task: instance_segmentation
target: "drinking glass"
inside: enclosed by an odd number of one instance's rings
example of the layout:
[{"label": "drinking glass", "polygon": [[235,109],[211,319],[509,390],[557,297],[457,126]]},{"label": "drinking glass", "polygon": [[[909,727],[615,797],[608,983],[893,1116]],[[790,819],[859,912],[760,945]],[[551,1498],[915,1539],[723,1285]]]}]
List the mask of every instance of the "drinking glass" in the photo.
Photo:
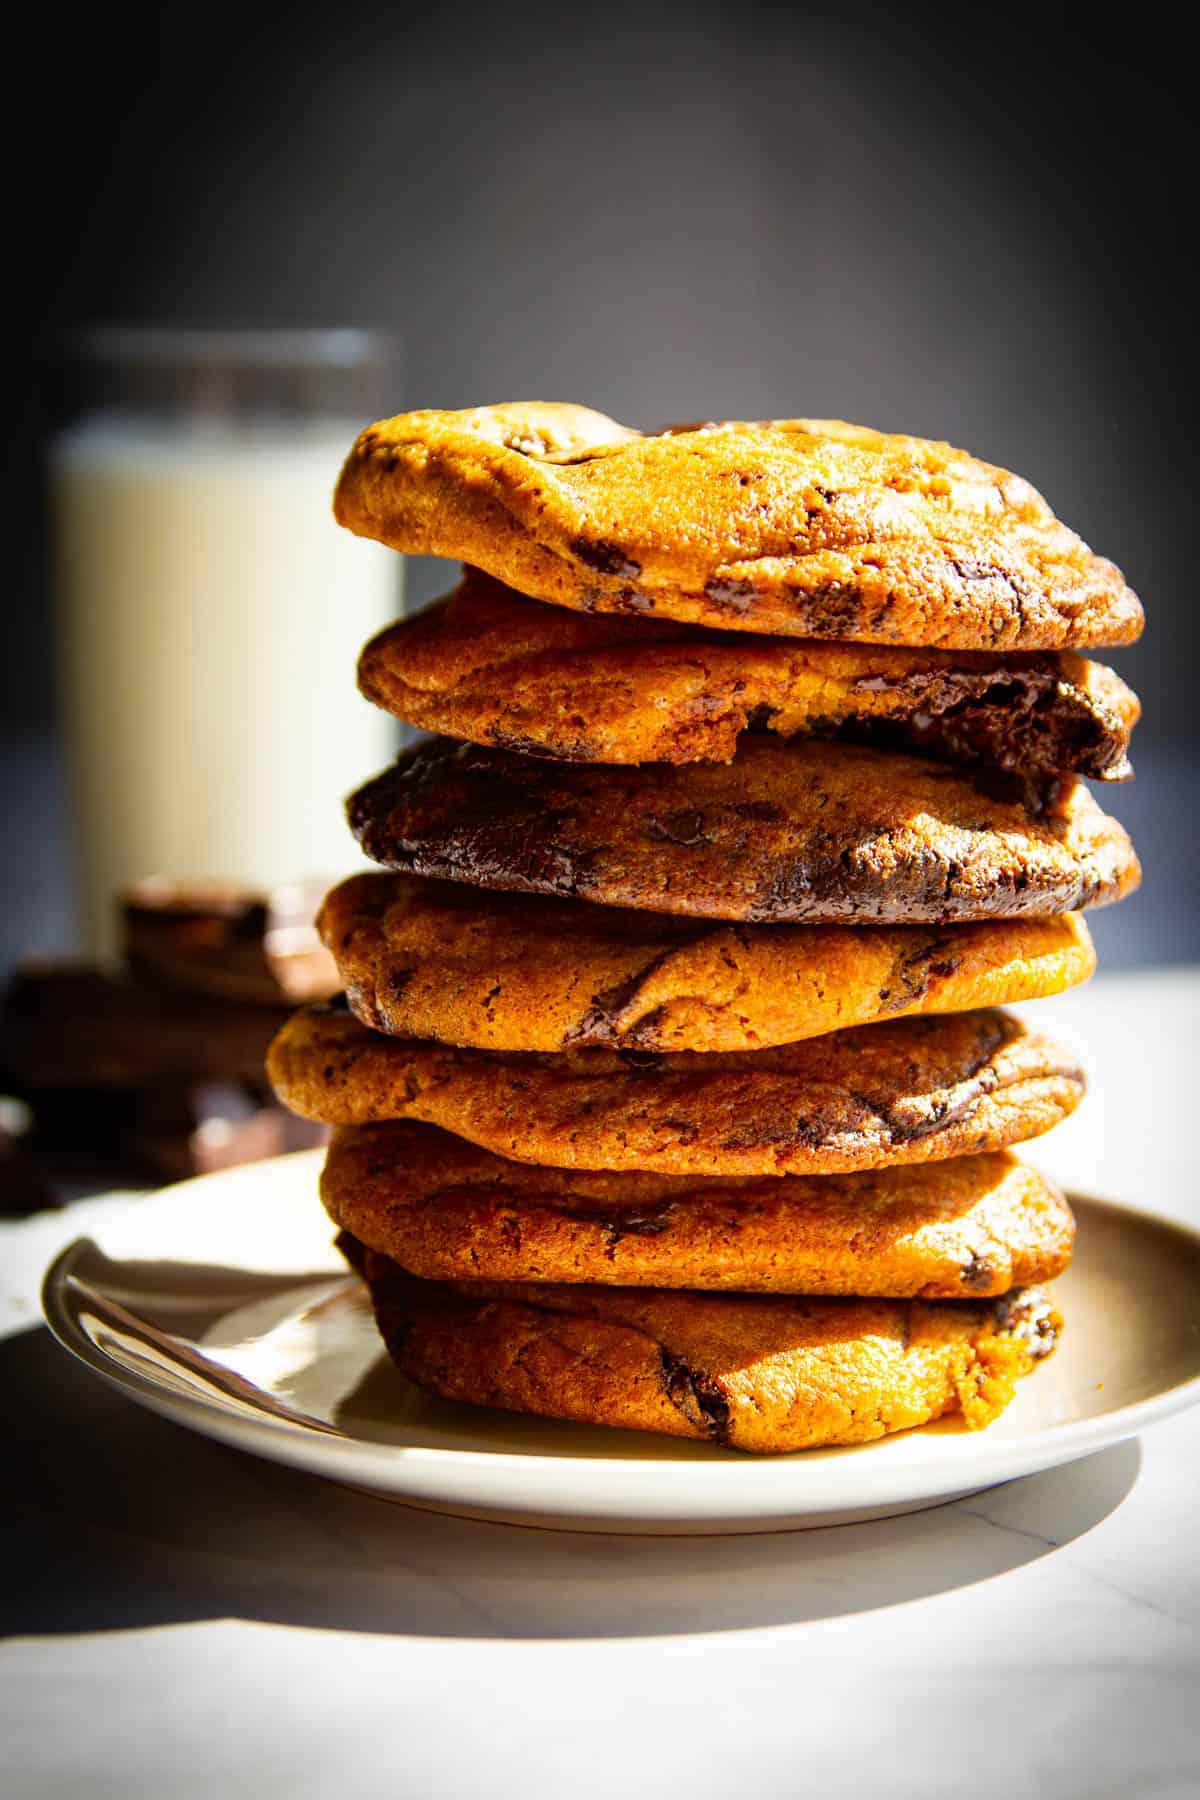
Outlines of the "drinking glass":
[{"label": "drinking glass", "polygon": [[51,509],[55,563],[61,718],[68,752],[80,933],[85,951],[105,962],[115,955],[115,894],[146,879],[221,881],[261,890],[302,878],[331,878],[360,861],[343,819],[343,795],[393,754],[396,728],[356,693],[355,660],[362,643],[400,610],[402,558],[337,528],[331,514],[332,485],[355,433],[367,420],[400,409],[393,383],[395,346],[379,334],[348,330],[222,333],[121,328],[85,333],[71,348],[77,405],[51,445]]}]

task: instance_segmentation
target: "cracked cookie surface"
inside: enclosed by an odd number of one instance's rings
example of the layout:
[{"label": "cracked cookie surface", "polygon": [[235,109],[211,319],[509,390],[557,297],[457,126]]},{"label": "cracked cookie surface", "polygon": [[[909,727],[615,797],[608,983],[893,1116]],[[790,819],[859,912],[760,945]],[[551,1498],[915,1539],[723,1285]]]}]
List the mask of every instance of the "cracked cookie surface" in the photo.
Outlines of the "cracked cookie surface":
[{"label": "cracked cookie surface", "polygon": [[575,761],[613,763],[729,761],[747,728],[908,746],[943,759],[1042,774],[1070,771],[1102,779],[1127,777],[1129,737],[1139,713],[1137,698],[1111,670],[1069,652],[992,654],[845,644],[716,632],[665,620],[586,616],[524,598],[477,571],[468,570],[452,595],[386,629],[366,646],[359,660],[359,688],[370,701],[415,726],[482,744]]},{"label": "cracked cookie surface", "polygon": [[1137,885],[1141,871],[1127,835],[1074,776],[1040,785],[856,745],[746,737],[733,763],[604,767],[556,763],[438,738],[418,746],[354,794],[346,804],[351,828],[367,856],[389,868],[491,888],[568,896],[615,906],[709,918],[812,923],[932,923],[1055,914],[1117,900]]},{"label": "cracked cookie surface", "polygon": [[559,899],[495,892],[401,875],[367,873],[349,878],[326,896],[318,927],[336,963],[350,1009],[363,1024],[388,1034],[498,1050],[554,1051],[598,1045],[648,1051],[737,1051],[783,1044],[891,1017],[955,1012],[1043,997],[1086,981],[1096,959],[1081,915],[948,926],[817,926],[708,923]]},{"label": "cracked cookie surface", "polygon": [[882,433],[836,421],[709,422],[645,436],[585,407],[528,401],[459,411],[424,410],[376,422],[360,434],[340,475],[334,506],[340,524],[401,551],[456,558],[485,570],[524,594],[582,610],[648,613],[726,629],[837,639],[979,650],[1054,649],[1130,642],[1141,632],[1142,608],[1114,565],[1091,552],[1025,480],[943,443]]},{"label": "cracked cookie surface", "polygon": [[402,1121],[337,1130],[321,1176],[321,1198],[334,1223],[414,1275],[429,1279],[587,1283],[733,1291],[933,1298],[982,1298],[1053,1278],[1069,1263],[1074,1233],[1071,1211],[1060,1192],[1007,1152],[961,1157],[931,1165],[845,1175],[715,1178],[565,1171],[510,1162],[431,1126]]},{"label": "cracked cookie surface", "polygon": [[335,1007],[312,1007],[296,1013],[271,1044],[267,1069],[278,1099],[300,1115],[340,1126],[407,1117],[434,1124],[513,1160],[568,1169],[642,1169],[665,1174],[708,1175],[818,1174],[928,1161],[1004,1147],[1039,1135],[1072,1111],[1083,1094],[1083,1075],[1067,1051],[996,1010],[893,1021],[771,1049],[740,1053],[654,1055],[592,1049],[554,1055],[494,1053],[382,1036]]},{"label": "cracked cookie surface", "polygon": [[342,1248],[368,1284],[381,1337],[404,1376],[445,1399],[581,1422],[659,1432],[760,1454],[866,1442],[957,1412],[971,1429],[986,1426],[1010,1403],[1017,1381],[1053,1350],[1063,1323],[1049,1295],[1039,1287],[1019,1289],[997,1300],[965,1302],[732,1295],[635,1288],[421,1281],[343,1234]]}]

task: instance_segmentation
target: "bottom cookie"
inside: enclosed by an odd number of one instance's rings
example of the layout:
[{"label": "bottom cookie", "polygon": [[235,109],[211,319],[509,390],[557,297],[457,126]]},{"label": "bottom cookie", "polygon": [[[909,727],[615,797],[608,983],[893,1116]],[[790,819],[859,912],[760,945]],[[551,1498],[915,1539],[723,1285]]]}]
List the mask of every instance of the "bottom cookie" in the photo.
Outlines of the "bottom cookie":
[{"label": "bottom cookie", "polygon": [[1012,1399],[1016,1381],[1053,1350],[1063,1322],[1044,1289],[1024,1288],[992,1301],[946,1302],[747,1296],[678,1291],[509,1283],[448,1283],[419,1280],[343,1233],[339,1243],[370,1289],[377,1322],[390,1355],[406,1378],[446,1399],[594,1424],[662,1432],[763,1454],[862,1443],[957,1412],[971,1429],[989,1424]]}]

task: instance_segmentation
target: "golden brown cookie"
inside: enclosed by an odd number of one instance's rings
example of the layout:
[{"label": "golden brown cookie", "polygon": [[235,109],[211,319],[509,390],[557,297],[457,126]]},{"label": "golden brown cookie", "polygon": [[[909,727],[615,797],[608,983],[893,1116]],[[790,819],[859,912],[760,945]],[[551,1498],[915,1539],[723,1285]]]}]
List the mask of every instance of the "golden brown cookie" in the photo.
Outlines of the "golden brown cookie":
[{"label": "golden brown cookie", "polygon": [[532,401],[453,412],[422,410],[373,424],[359,435],[339,479],[334,512],[343,526],[407,552],[452,557],[481,568],[525,594],[587,611],[649,612],[711,626],[800,636],[978,650],[1050,649],[1130,642],[1142,629],[1141,605],[1112,564],[1094,555],[1024,480],[946,445],[829,421],[793,420],[684,426],[646,437],[585,408]]},{"label": "golden brown cookie", "polygon": [[370,701],[413,725],[473,742],[569,760],[611,763],[729,761],[742,731],[754,729],[908,746],[952,762],[977,762],[1025,773],[1075,772],[1106,780],[1128,776],[1127,745],[1139,712],[1137,699],[1111,670],[1069,652],[997,654],[857,645],[714,632],[673,622],[575,613],[527,599],[470,569],[448,598],[388,628],[363,649],[358,685]]},{"label": "golden brown cookie", "polygon": [[368,857],[386,866],[489,888],[572,896],[609,905],[702,917],[780,922],[917,924],[1054,914],[1117,900],[1137,885],[1141,872],[1126,833],[1072,776],[1039,788],[902,754],[843,744],[747,736],[733,763],[623,767],[562,764],[436,738],[418,746],[350,797],[350,826]]},{"label": "golden brown cookie", "polygon": [[431,1279],[588,1283],[740,1291],[934,1298],[983,1297],[1054,1277],[1068,1265],[1075,1232],[1066,1199],[1036,1173],[1008,1153],[961,1157],[928,1166],[810,1177],[692,1178],[636,1173],[567,1172],[505,1160],[432,1126],[400,1121],[337,1130],[321,1178],[321,1198],[335,1223],[412,1274]]},{"label": "golden brown cookie", "polygon": [[657,1055],[593,1049],[554,1055],[492,1053],[382,1036],[335,1008],[312,1007],[295,1014],[272,1043],[267,1070],[280,1101],[302,1116],[333,1124],[361,1124],[396,1118],[425,1120],[517,1161],[580,1169],[637,1169],[681,1175],[818,1174],[925,1161],[1004,1147],[1041,1134],[1072,1111],[1083,1094],[1083,1075],[1065,1050],[999,1010],[897,1020],[778,1048],[741,1053]]},{"label": "golden brown cookie", "polygon": [[865,1442],[957,1412],[971,1429],[988,1425],[1011,1400],[1017,1381],[1053,1350],[1063,1323],[1049,1296],[1037,1288],[1019,1289],[998,1300],[966,1302],[772,1297],[588,1286],[424,1282],[351,1240],[342,1246],[365,1278],[387,1350],[405,1377],[446,1399],[583,1422],[661,1432],[763,1454]]},{"label": "golden brown cookie", "polygon": [[1087,980],[1096,959],[1081,915],[948,926],[812,926],[715,924],[557,899],[493,892],[401,875],[368,873],[351,877],[328,894],[318,928],[338,967],[350,1008],[363,1023],[385,1033],[490,1049],[553,1051],[596,1045],[653,1051],[737,1051],[787,1043],[890,1017],[953,1012],[1044,997]]}]

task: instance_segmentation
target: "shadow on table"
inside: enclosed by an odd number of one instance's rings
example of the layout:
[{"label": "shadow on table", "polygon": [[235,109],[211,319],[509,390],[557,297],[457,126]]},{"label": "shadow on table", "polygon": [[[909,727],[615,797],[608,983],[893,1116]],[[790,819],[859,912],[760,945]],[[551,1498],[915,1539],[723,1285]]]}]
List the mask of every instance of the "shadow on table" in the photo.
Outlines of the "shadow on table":
[{"label": "shadow on table", "polygon": [[0,1562],[5,1635],[108,1631],[228,1617],[315,1628],[471,1638],[591,1638],[733,1630],[855,1614],[970,1585],[1028,1564],[1086,1533],[1120,1505],[1138,1477],[1140,1448],[1132,1442],[946,1507],[864,1525],[737,1537],[648,1538],[542,1531],[450,1518],[364,1496],[217,1445],[142,1411],[100,1383],[38,1330],[0,1344],[0,1390],[15,1467],[5,1498],[15,1503]]}]

